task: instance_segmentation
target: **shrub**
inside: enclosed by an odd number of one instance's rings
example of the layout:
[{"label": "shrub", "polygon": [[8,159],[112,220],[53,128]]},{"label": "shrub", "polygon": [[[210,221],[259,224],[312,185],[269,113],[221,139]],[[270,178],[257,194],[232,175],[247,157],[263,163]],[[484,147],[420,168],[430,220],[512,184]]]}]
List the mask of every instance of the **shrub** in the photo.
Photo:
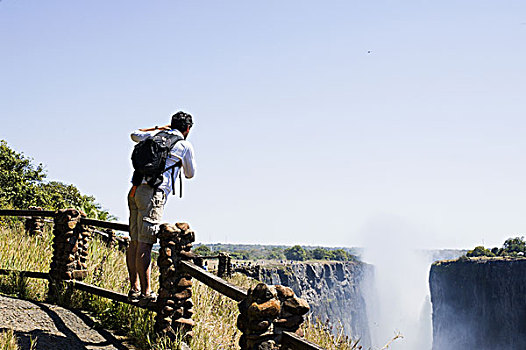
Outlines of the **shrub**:
[{"label": "shrub", "polygon": [[468,257],[478,257],[483,256],[494,257],[495,255],[493,252],[488,249],[487,249],[482,246],[477,246],[472,250],[468,251],[466,255]]},{"label": "shrub", "polygon": [[492,257],[498,256],[507,257],[505,256],[515,257],[524,256],[526,253],[526,242],[523,237],[516,237],[514,238],[510,238],[506,240],[501,248],[495,247],[490,250],[482,246],[478,246],[473,249],[468,251],[466,255],[468,257],[483,257],[481,256]]}]

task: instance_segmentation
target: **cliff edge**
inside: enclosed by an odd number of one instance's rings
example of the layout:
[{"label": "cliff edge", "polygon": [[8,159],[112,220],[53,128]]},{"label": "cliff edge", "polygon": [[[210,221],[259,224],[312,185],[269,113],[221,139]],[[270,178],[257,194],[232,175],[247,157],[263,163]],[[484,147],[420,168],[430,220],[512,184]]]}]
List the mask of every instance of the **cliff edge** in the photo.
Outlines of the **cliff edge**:
[{"label": "cliff edge", "polygon": [[526,349],[526,258],[484,258],[462,258],[455,260],[435,262],[432,266],[429,277],[433,315],[433,350],[463,350],[468,349],[487,350],[491,349],[508,350]]}]

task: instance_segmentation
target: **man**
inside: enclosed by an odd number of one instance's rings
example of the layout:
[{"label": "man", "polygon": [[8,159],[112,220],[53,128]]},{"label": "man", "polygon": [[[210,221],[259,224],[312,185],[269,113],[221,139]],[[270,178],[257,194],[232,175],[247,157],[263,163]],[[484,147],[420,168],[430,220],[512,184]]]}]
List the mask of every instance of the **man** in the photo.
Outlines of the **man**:
[{"label": "man", "polygon": [[[184,138],[176,143],[169,154],[166,161],[166,171],[161,175],[157,185],[151,186],[151,179],[145,178],[134,184],[128,195],[128,205],[130,213],[129,221],[130,233],[130,242],[126,257],[131,287],[128,296],[129,300],[144,305],[156,301],[157,296],[151,289],[150,284],[151,262],[151,253],[153,245],[157,240],[156,235],[168,195],[173,191],[174,181],[177,177],[182,166],[186,178],[193,178],[195,171],[194,151],[190,142],[186,141],[193,123],[191,115],[180,111],[173,115],[170,124],[159,127],[140,129],[132,133],[131,137],[133,141],[139,142],[151,137],[163,130],[171,134]],[[136,182],[134,178],[131,183]]]}]

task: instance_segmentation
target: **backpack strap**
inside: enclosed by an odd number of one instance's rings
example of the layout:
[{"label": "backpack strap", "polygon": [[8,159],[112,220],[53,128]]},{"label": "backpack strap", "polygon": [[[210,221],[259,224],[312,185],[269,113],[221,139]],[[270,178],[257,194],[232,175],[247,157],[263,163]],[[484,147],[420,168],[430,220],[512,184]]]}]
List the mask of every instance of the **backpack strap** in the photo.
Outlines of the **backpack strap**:
[{"label": "backpack strap", "polygon": [[[182,168],[182,162],[180,159],[178,162],[171,166],[167,168],[162,172],[171,171],[172,187],[173,195],[175,195],[175,189],[174,185],[175,185],[174,171],[176,167],[178,167]],[[181,172],[179,173],[180,185],[180,198],[182,198],[182,181]]]},{"label": "backpack strap", "polygon": [[182,198],[183,190],[182,175],[182,168],[180,172],[179,173],[180,192],[180,198]]},{"label": "backpack strap", "polygon": [[[182,160],[180,160],[173,165],[165,169],[162,173],[171,170],[172,188],[172,192],[175,196],[175,192],[174,183],[175,185],[174,170],[177,166],[178,167],[182,168]],[[164,133],[171,139],[173,143],[170,150],[171,151],[175,146],[178,142],[184,140],[184,139],[177,135],[173,135],[167,132],[163,131],[159,132],[161,133],[165,132]],[[180,198],[182,198],[182,181],[180,176]]]}]

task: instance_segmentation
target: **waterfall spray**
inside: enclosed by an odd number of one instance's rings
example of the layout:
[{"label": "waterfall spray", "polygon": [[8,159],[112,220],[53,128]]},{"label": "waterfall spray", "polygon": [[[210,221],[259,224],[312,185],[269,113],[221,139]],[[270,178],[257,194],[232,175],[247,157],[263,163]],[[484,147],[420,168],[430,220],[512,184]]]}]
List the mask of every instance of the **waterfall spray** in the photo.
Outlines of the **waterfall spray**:
[{"label": "waterfall spray", "polygon": [[423,252],[416,249],[422,243],[422,237],[417,231],[398,218],[389,216],[376,217],[364,230],[365,244],[365,250],[362,258],[366,262],[374,265],[374,280],[367,284],[372,288],[366,294],[369,324],[373,346],[373,349],[380,349],[399,333],[402,337],[389,345],[389,349],[420,350],[430,350],[432,345],[431,308],[429,298],[428,277],[430,262]]}]

